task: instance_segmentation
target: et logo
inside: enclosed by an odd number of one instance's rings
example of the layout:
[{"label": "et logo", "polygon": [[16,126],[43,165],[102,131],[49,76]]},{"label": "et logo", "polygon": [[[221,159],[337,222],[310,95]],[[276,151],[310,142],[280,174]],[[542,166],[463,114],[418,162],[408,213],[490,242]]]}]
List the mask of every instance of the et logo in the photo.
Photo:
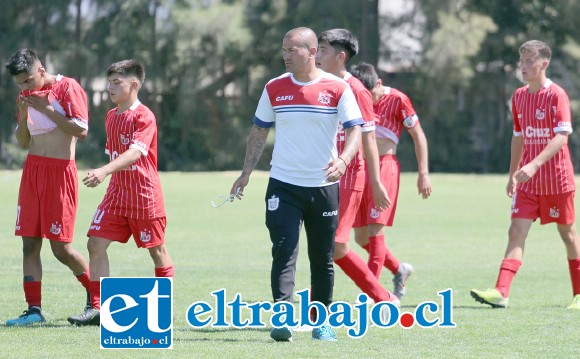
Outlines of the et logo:
[{"label": "et logo", "polygon": [[173,278],[158,277],[144,278],[125,278],[107,277],[101,279],[100,339],[101,349],[171,349],[173,344]]}]

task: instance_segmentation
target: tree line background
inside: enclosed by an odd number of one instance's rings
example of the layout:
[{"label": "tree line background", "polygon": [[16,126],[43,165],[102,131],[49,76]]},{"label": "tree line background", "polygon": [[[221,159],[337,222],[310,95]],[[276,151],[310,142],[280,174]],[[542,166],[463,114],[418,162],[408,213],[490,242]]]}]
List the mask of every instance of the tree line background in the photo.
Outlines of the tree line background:
[{"label": "tree line background", "polygon": [[[547,75],[569,93],[573,114],[578,113],[580,37],[576,16],[580,11],[580,0],[334,0],[303,1],[296,0],[14,0],[0,12],[0,55],[3,65],[17,49],[27,47],[37,50],[48,71],[76,78],[89,95],[90,136],[76,147],[79,166],[92,167],[104,162],[104,116],[113,105],[107,98],[105,71],[111,63],[128,58],[137,58],[146,64],[146,82],[139,98],[157,114],[159,133],[159,169],[175,171],[239,170],[243,162],[246,140],[258,100],[266,81],[285,72],[281,56],[282,36],[292,28],[305,25],[317,32],[338,27],[350,29],[360,39],[361,51],[351,62],[365,61],[379,66],[384,83],[408,93],[413,102],[429,141],[431,171],[439,172],[466,172],[481,173],[504,172],[508,170],[512,127],[509,96],[522,84],[517,77],[518,46],[529,39],[544,40],[552,46],[553,58]],[[2,65],[0,72],[0,167],[19,168],[26,154],[16,146],[13,134],[16,121],[15,99],[19,89]],[[411,137],[404,134],[398,153],[404,171],[417,170]],[[580,168],[580,139],[573,133],[569,142],[576,168]],[[259,168],[268,170],[271,151],[264,152]]]}]

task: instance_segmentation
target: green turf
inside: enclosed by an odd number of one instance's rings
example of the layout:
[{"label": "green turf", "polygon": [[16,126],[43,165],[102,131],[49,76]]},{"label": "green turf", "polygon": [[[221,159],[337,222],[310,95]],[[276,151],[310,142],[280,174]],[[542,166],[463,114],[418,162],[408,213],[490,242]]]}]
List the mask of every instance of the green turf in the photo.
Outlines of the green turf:
[{"label": "green turf", "polygon": [[[579,357],[578,333],[580,313],[565,310],[572,298],[565,253],[554,226],[533,226],[529,238],[524,263],[514,282],[510,296],[510,309],[491,309],[476,302],[468,295],[471,288],[485,289],[494,285],[507,239],[510,201],[505,195],[506,176],[446,175],[432,174],[433,196],[423,201],[416,193],[416,175],[403,174],[395,227],[388,230],[387,242],[399,259],[412,263],[416,271],[408,285],[408,293],[403,302],[403,310],[411,310],[422,301],[438,300],[437,291],[453,288],[455,329],[390,328],[386,329],[371,328],[363,339],[350,339],[343,328],[338,331],[339,341],[335,343],[311,341],[309,333],[296,333],[293,343],[273,343],[266,330],[193,330],[186,324],[185,313],[191,303],[202,300],[212,301],[211,291],[226,287],[229,297],[239,292],[245,302],[269,300],[270,241],[264,223],[264,196],[267,173],[254,173],[244,199],[214,210],[210,203],[214,196],[227,193],[237,173],[162,173],[168,216],[167,243],[176,267],[174,287],[174,349],[164,351],[100,350],[98,327],[75,328],[69,325],[65,317],[80,312],[84,305],[84,292],[68,270],[53,257],[47,243],[43,250],[43,307],[48,323],[42,327],[10,328],[4,326],[4,320],[17,316],[25,307],[21,281],[21,241],[13,235],[19,172],[0,172],[0,228],[2,275],[0,283],[0,340],[2,344],[1,358],[123,358],[127,357],[184,358],[466,358],[474,357],[537,358],[566,358]],[[116,276],[153,276],[152,263],[146,251],[137,249],[131,244],[110,246],[111,275]],[[105,190],[104,186],[96,189],[81,188],[75,247],[86,256],[86,231],[93,213]],[[353,302],[359,291],[337,267],[334,299]],[[306,251],[301,251],[296,282],[297,291],[309,286]],[[384,271],[380,280],[390,289],[391,274]]]}]

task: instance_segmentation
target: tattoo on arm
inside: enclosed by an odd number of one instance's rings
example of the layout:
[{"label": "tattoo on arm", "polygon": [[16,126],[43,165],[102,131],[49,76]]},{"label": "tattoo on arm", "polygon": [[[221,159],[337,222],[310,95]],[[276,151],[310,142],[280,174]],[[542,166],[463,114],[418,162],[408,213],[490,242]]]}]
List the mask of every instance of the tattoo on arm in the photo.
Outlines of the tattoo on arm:
[{"label": "tattoo on arm", "polygon": [[244,162],[243,173],[249,175],[255,168],[260,158],[265,146],[270,129],[268,128],[262,128],[254,125],[248,137],[248,141],[247,145],[245,161]]}]

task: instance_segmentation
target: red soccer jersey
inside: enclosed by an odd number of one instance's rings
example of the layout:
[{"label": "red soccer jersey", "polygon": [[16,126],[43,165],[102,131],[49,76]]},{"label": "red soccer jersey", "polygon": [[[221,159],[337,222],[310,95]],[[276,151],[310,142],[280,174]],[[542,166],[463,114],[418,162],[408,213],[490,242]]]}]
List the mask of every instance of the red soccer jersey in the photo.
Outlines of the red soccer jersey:
[{"label": "red soccer jersey", "polygon": [[[572,132],[572,123],[568,96],[562,88],[548,80],[538,93],[529,94],[527,85],[516,90],[512,98],[512,112],[514,123],[514,136],[524,136],[524,146],[519,168],[533,160],[546,146],[557,132]],[[573,168],[568,146],[564,145],[559,152],[543,165],[529,181],[517,184],[517,189],[526,192],[538,195],[550,195],[570,192],[575,190],[575,184]]]},{"label": "red soccer jersey", "polygon": [[[347,73],[344,79],[350,86],[355,96],[357,102],[362,114],[364,123],[362,127],[362,132],[375,130],[374,122],[373,103],[371,94],[357,78]],[[363,190],[365,185],[365,166],[363,154],[364,154],[362,145],[358,152],[348,165],[344,175],[340,178],[340,187],[346,189]],[[337,134],[337,147],[339,156],[344,148],[346,140],[346,132],[340,123]]]},{"label": "red soccer jersey", "polygon": [[376,138],[388,138],[397,145],[402,134],[403,127],[412,128],[418,123],[418,118],[410,100],[407,95],[400,91],[389,87],[384,87],[385,91],[382,97],[374,105],[374,111],[376,118]]},{"label": "red soccer jersey", "polygon": [[[76,80],[57,74],[56,79],[52,84],[43,86],[39,91],[25,90],[20,92],[19,97],[37,94],[47,94],[49,102],[57,112],[72,120],[78,125],[84,129],[88,129],[88,112],[87,97],[85,92],[81,87]],[[28,127],[32,135],[42,134],[50,131],[57,127],[56,125],[49,117],[33,108],[29,106],[28,111]],[[20,112],[18,115],[18,122],[20,122]]]},{"label": "red soccer jersey", "polygon": [[117,108],[111,110],[107,113],[105,126],[107,137],[106,152],[110,157],[111,161],[129,149],[137,149],[143,154],[133,165],[123,170],[113,173],[104,198],[99,208],[119,216],[137,219],[151,219],[165,216],[165,211],[162,190],[157,170],[157,129],[155,115],[137,100],[130,109],[120,114],[116,114]]}]

